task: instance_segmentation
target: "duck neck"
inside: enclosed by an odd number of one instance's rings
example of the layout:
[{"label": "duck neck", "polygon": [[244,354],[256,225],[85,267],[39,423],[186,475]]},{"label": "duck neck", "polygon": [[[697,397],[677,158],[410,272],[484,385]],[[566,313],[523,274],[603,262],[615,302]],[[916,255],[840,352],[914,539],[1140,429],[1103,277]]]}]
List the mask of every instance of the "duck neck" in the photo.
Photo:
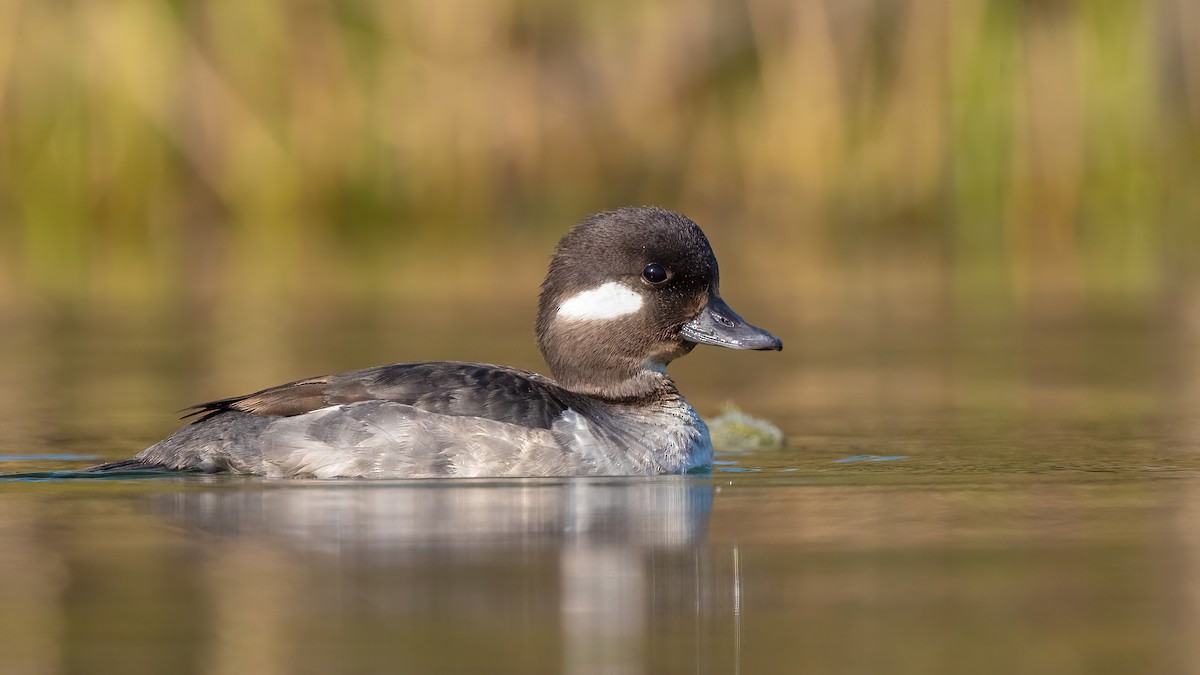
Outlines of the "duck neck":
[{"label": "duck neck", "polygon": [[613,403],[628,403],[662,399],[678,395],[678,390],[669,376],[662,369],[642,368],[624,377],[608,377],[598,380],[595,376],[583,377],[572,377],[570,373],[560,373],[557,369],[553,370],[557,382],[568,390]]}]

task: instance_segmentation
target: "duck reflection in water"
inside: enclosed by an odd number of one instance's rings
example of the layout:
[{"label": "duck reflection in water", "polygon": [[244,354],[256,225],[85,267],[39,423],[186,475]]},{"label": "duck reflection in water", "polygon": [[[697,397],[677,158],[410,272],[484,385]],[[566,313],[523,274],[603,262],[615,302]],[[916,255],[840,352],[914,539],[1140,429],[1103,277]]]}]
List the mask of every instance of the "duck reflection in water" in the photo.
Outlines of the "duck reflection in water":
[{"label": "duck reflection in water", "polygon": [[[667,476],[625,479],[526,479],[517,481],[321,482],[249,483],[212,476],[215,486],[150,497],[151,510],[213,537],[221,552],[218,564],[234,566],[213,575],[223,580],[237,578],[261,592],[252,602],[263,604],[261,589],[285,578],[312,573],[323,580],[305,591],[305,604],[317,611],[349,611],[346,606],[367,602],[370,612],[406,622],[440,615],[509,627],[517,620],[530,626],[530,649],[556,648],[561,654],[563,672],[645,672],[657,646],[647,640],[658,614],[689,616],[699,625],[728,619],[728,593],[715,598],[711,589],[729,584],[700,577],[729,571],[711,563],[705,544],[714,488],[708,477]],[[696,643],[669,657],[676,663],[705,658],[712,641],[697,635]],[[254,612],[245,593],[229,593],[227,613]],[[275,593],[286,597],[298,589],[281,584]]]}]

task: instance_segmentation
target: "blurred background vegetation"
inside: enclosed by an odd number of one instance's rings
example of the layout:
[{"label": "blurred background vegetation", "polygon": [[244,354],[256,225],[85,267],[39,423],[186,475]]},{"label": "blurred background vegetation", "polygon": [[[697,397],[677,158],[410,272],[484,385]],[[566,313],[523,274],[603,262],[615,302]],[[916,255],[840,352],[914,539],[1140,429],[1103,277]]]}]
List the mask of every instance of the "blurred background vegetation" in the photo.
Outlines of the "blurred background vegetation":
[{"label": "blurred background vegetation", "polygon": [[787,0],[621,2],[325,0],[122,0],[1,0],[0,5],[0,308],[23,314],[184,309],[189,315],[312,312],[348,305],[385,313],[408,297],[482,305],[507,297],[528,306],[554,240],[584,213],[620,205],[654,203],[684,211],[710,231],[731,285],[751,289],[765,303],[816,316],[845,313],[858,303],[920,313],[927,304],[1018,314],[1119,304],[1157,307],[1195,296],[1200,214],[1200,6],[1192,0]]}]

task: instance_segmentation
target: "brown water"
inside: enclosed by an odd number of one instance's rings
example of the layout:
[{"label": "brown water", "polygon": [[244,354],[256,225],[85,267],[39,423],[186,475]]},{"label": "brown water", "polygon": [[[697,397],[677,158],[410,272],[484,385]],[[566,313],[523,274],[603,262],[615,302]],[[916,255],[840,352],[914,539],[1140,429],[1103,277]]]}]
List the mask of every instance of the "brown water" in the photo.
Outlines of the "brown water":
[{"label": "brown water", "polygon": [[[1131,311],[1037,324],[938,321],[878,326],[764,320],[788,345],[782,354],[743,354],[703,348],[672,368],[686,395],[708,417],[727,400],[784,428],[789,446],[778,453],[721,454],[714,475],[626,479],[328,482],[197,476],[112,480],[33,478],[0,481],[0,673],[246,673],[1200,673],[1200,380],[1195,336],[1154,316]],[[128,455],[172,430],[174,408],[307,375],[397,360],[462,358],[541,368],[522,325],[529,317],[481,309],[412,329],[404,312],[387,319],[340,318],[346,326],[265,319],[243,331],[180,319],[12,321],[0,339],[0,472],[54,472]]]}]

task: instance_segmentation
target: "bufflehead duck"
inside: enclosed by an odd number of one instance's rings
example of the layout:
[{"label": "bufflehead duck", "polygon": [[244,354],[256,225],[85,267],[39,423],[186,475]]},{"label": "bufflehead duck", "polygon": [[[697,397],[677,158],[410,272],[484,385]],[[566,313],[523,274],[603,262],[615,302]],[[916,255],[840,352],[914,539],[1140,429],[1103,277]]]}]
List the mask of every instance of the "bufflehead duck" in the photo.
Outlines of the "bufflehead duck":
[{"label": "bufflehead duck", "polygon": [[711,466],[712,448],[705,423],[679,393],[664,367],[702,343],[737,349],[781,350],[780,339],[744,321],[719,297],[717,260],[704,233],[688,218],[662,208],[621,208],[587,217],[560,240],[541,288],[536,329],[537,344],[556,379],[508,367],[454,362],[396,364],[291,382],[251,394],[208,402],[191,408],[199,418],[131,459],[95,467],[99,471],[150,469],[222,471],[275,477],[388,478],[678,474]]}]

